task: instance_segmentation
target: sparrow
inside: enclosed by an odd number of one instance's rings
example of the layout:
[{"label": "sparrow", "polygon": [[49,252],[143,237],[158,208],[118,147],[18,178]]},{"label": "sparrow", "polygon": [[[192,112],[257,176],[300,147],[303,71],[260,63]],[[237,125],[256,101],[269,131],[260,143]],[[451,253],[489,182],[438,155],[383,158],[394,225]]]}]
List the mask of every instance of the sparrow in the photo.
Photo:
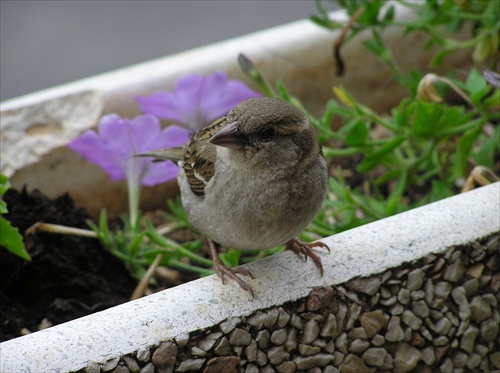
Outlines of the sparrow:
[{"label": "sparrow", "polygon": [[218,255],[218,246],[241,250],[270,248],[285,244],[287,249],[293,251],[306,260],[310,257],[323,276],[323,269],[320,257],[312,251],[312,247],[320,247],[330,251],[327,245],[320,242],[306,244],[295,238],[310,222],[321,207],[327,192],[327,167],[315,131],[304,112],[283,100],[266,97],[246,99],[235,106],[227,115],[215,120],[194,134],[184,148],[161,149],[138,155],[152,157],[156,160],[174,160],[181,166],[177,178],[179,184],[182,204],[192,225],[208,239],[208,246],[214,262],[214,270],[224,283],[225,276],[234,281],[253,296],[252,288],[238,275],[253,277],[250,271],[240,267],[232,268],[224,265]]}]

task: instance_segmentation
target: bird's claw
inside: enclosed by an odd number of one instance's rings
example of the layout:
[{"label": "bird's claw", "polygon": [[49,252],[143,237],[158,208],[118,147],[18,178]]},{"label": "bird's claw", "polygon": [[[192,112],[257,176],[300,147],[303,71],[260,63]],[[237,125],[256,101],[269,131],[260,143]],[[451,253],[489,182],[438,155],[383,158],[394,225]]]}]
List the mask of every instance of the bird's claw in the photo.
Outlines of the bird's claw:
[{"label": "bird's claw", "polygon": [[299,256],[303,256],[306,262],[309,256],[313,261],[316,266],[320,271],[322,277],[324,272],[323,269],[322,262],[319,256],[313,252],[312,247],[320,247],[327,250],[330,254],[330,248],[325,244],[321,242],[316,242],[307,244],[301,241],[295,238],[286,243],[286,250],[290,250],[294,252]]},{"label": "bird's claw", "polygon": [[225,285],[225,277],[226,277],[236,282],[243,290],[248,291],[254,298],[254,294],[252,288],[243,280],[237,276],[237,274],[249,277],[253,279],[254,277],[252,273],[248,270],[244,268],[240,267],[228,267],[223,264],[220,260],[214,260],[214,265],[213,267],[217,275],[221,278],[223,285]]},{"label": "bird's claw", "polygon": [[250,277],[250,278],[254,279],[253,274],[248,270],[244,268],[240,267],[228,267],[224,265],[218,255],[215,241],[209,240],[209,248],[211,252],[213,260],[213,268],[217,275],[221,278],[223,285],[225,285],[225,277],[226,277],[236,282],[243,290],[248,291],[253,299],[254,295],[252,288],[243,280],[237,276],[237,274]]}]

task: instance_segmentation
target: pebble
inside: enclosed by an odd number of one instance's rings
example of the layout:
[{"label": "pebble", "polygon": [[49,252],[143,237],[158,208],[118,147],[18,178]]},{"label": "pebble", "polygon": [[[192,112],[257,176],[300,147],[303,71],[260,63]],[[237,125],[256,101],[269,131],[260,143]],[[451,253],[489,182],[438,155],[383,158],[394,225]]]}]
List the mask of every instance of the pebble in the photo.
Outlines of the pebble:
[{"label": "pebble", "polygon": [[413,312],[409,310],[405,310],[402,315],[401,318],[402,321],[412,329],[415,330],[421,329],[420,328],[422,324],[422,320],[416,316]]},{"label": "pebble", "polygon": [[280,307],[279,310],[279,314],[277,322],[277,327],[279,328],[283,328],[287,325],[290,320],[291,317],[289,313],[287,313],[284,309]]},{"label": "pebble", "polygon": [[421,289],[422,286],[425,278],[425,273],[422,269],[418,268],[409,273],[408,276],[406,287],[409,291],[413,291],[416,290]]},{"label": "pebble", "polygon": [[287,335],[287,333],[286,329],[280,329],[273,331],[273,332],[271,336],[271,343],[273,343],[275,345],[280,345],[284,343],[286,339]]},{"label": "pebble", "polygon": [[375,334],[371,340],[372,345],[376,347],[379,347],[384,345],[385,343],[385,339],[382,335],[378,334]]},{"label": "pebble", "polygon": [[354,353],[359,355],[360,354],[364,352],[369,346],[370,345],[368,341],[363,340],[359,339],[355,339],[357,340],[352,341],[349,346],[348,349],[349,352]]},{"label": "pebble", "polygon": [[362,308],[359,304],[353,303],[348,306],[348,316],[346,321],[345,328],[347,330],[351,329],[354,324],[355,321],[357,321],[362,310]]},{"label": "pebble", "polygon": [[400,304],[405,305],[409,303],[410,299],[410,291],[404,288],[402,288],[399,292],[397,296],[397,299]]},{"label": "pebble", "polygon": [[119,365],[114,369],[113,368],[112,373],[130,373],[130,371],[128,367],[120,365]]},{"label": "pebble", "polygon": [[479,296],[475,296],[470,303],[471,318],[474,322],[479,323],[489,318],[492,314],[491,305],[485,301],[483,297]]},{"label": "pebble", "polygon": [[475,326],[473,325],[469,325],[469,326],[465,331],[462,336],[460,342],[460,348],[468,353],[472,353],[474,347],[475,341],[479,333],[479,329]]},{"label": "pebble", "polygon": [[389,310],[389,313],[390,311],[391,315],[396,316],[401,315],[404,310],[404,307],[399,303],[395,303]]},{"label": "pebble", "polygon": [[153,364],[151,363],[147,363],[140,371],[139,373],[155,373],[155,368]]},{"label": "pebble", "polygon": [[98,365],[100,364],[94,362],[90,362],[84,370],[85,373],[100,373],[101,371],[101,365]]},{"label": "pebble", "polygon": [[444,273],[443,278],[448,281],[455,283],[456,283],[462,279],[466,271],[465,265],[464,264],[461,259],[456,259],[452,264],[448,266]]},{"label": "pebble", "polygon": [[257,365],[261,367],[267,364],[268,362],[268,358],[266,354],[262,351],[261,350],[257,350],[257,356],[256,361]]},{"label": "pebble", "polygon": [[425,300],[426,303],[431,304],[434,298],[434,291],[435,293],[434,282],[433,283],[432,279],[427,279],[425,282],[424,286]]},{"label": "pebble", "polygon": [[[247,323],[254,327],[258,330],[261,330],[265,320],[266,320],[267,316],[264,312],[260,311],[257,311],[254,315],[250,316],[247,320]],[[295,316],[299,317],[296,315],[295,315]]]},{"label": "pebble", "polygon": [[339,369],[341,373],[370,373],[370,369],[366,366],[365,362],[359,357],[353,354],[350,354],[345,357],[344,361],[340,364]]},{"label": "pebble", "polygon": [[291,328],[290,328],[288,332],[287,337],[284,344],[287,351],[291,351],[296,348],[298,343],[297,338],[297,329]]},{"label": "pebble", "polygon": [[381,348],[368,348],[363,354],[361,358],[367,364],[371,366],[380,367],[382,366],[386,355],[387,355],[387,351],[385,349]]},{"label": "pebble", "polygon": [[328,314],[327,318],[323,325],[319,334],[320,336],[325,337],[330,337],[334,336],[337,328],[337,321],[334,314],[330,313],[331,314]]},{"label": "pebble", "polygon": [[443,373],[453,373],[453,364],[450,358],[448,356],[440,366],[440,372]]},{"label": "pebble", "polygon": [[445,336],[440,336],[436,338],[433,341],[434,346],[444,346],[448,344],[449,340],[449,338]]},{"label": "pebble", "polygon": [[227,337],[225,336],[223,337],[222,337],[218,344],[215,346],[214,351],[217,355],[222,356],[227,356],[231,354],[232,352],[232,348]]},{"label": "pebble", "polygon": [[361,327],[354,327],[356,328],[352,328],[347,335],[348,337],[348,339],[367,339],[368,337],[366,331]]},{"label": "pebble", "polygon": [[244,353],[246,358],[249,362],[253,362],[256,361],[257,357],[257,352],[258,348],[257,347],[257,343],[254,341],[252,341],[249,346],[248,346],[244,349]]},{"label": "pebble", "polygon": [[278,319],[279,315],[279,310],[276,308],[272,308],[272,309],[268,311],[266,318],[264,322],[264,327],[267,329],[271,329],[274,325]]},{"label": "pebble", "polygon": [[232,346],[246,346],[250,344],[251,340],[251,336],[249,332],[245,330],[240,328],[237,328],[232,331],[230,335],[229,341]]},{"label": "pebble", "polygon": [[446,335],[450,329],[452,325],[452,323],[448,319],[443,317],[436,322],[436,332],[441,335]]},{"label": "pebble", "polygon": [[386,322],[385,316],[382,310],[374,310],[376,311],[366,312],[360,315],[360,323],[362,327],[366,333],[366,335],[370,338],[380,331],[384,326]]},{"label": "pebble", "polygon": [[271,348],[270,348],[267,354],[270,363],[274,365],[279,365],[285,361],[289,360],[290,354],[286,351],[284,346],[276,346]]},{"label": "pebble", "polygon": [[196,371],[201,369],[206,360],[207,359],[187,359],[179,364],[179,366],[174,369],[178,372]]},{"label": "pebble", "polygon": [[297,369],[310,369],[316,367],[324,367],[328,364],[333,361],[334,357],[330,354],[317,354],[317,355],[305,357],[295,357],[293,360],[297,367]]},{"label": "pebble", "polygon": [[439,281],[435,286],[435,296],[443,299],[447,298],[450,293],[452,286],[449,282],[443,281]]},{"label": "pebble", "polygon": [[101,369],[103,372],[107,372],[113,370],[118,364],[120,360],[120,357],[116,357],[107,361],[102,365]]},{"label": "pebble", "polygon": [[314,320],[310,319],[306,324],[304,328],[304,331],[301,339],[300,342],[304,344],[308,344],[312,342],[318,337],[319,333],[319,328],[318,323]]},{"label": "pebble", "polygon": [[337,337],[335,341],[335,345],[336,349],[345,354],[347,354],[347,334],[344,332]]},{"label": "pebble", "polygon": [[241,319],[239,318],[232,318],[225,321],[220,324],[220,328],[223,334],[228,334],[236,327],[241,323]]},{"label": "pebble", "polygon": [[424,363],[430,366],[434,364],[436,360],[434,349],[432,346],[431,346],[424,348],[421,352],[422,360]]},{"label": "pebble", "polygon": [[270,332],[266,329],[259,331],[256,335],[255,339],[258,344],[259,348],[263,349],[267,349],[269,344],[270,338]]},{"label": "pebble", "polygon": [[490,356],[490,359],[492,363],[495,368],[500,369],[500,351],[495,351],[497,352],[493,352]]},{"label": "pebble", "polygon": [[492,320],[494,319],[489,319],[481,323],[480,332],[480,334],[483,340],[487,342],[493,341],[497,336],[499,332],[499,326],[498,321]]},{"label": "pebble", "polygon": [[301,319],[297,314],[293,313],[291,316],[289,323],[289,325],[293,327],[294,328],[301,330],[303,328]]},{"label": "pebble", "polygon": [[142,362],[148,362],[150,358],[150,353],[149,349],[145,347],[142,347],[138,349],[136,355],[138,360]]},{"label": "pebble", "polygon": [[416,291],[411,292],[410,296],[413,301],[417,301],[425,298],[425,292],[422,290],[418,290]]},{"label": "pebble", "polygon": [[379,289],[382,283],[378,276],[372,276],[374,277],[363,278],[359,278],[349,281],[347,287],[352,290],[361,292],[370,296],[375,295]]},{"label": "pebble", "polygon": [[481,356],[480,355],[476,353],[472,353],[469,357],[466,365],[468,369],[473,370],[479,366],[482,360]]},{"label": "pebble", "polygon": [[452,356],[451,358],[454,368],[461,368],[465,366],[468,360],[468,356],[465,352],[459,351],[455,351]]},{"label": "pebble", "polygon": [[451,293],[453,299],[458,306],[459,308],[459,317],[461,320],[465,320],[469,318],[471,314],[471,310],[468,302],[465,288],[461,286],[457,286]]},{"label": "pebble", "polygon": [[420,300],[412,302],[411,308],[413,312],[416,315],[421,318],[425,318],[429,317],[429,312],[430,312],[429,308],[426,303],[422,300]]},{"label": "pebble", "polygon": [[390,320],[387,328],[387,332],[385,336],[386,341],[391,342],[397,342],[402,341],[404,337],[404,333],[402,328],[400,324],[400,317],[396,316],[392,316]]},{"label": "pebble", "polygon": [[178,348],[182,348],[188,343],[190,338],[190,334],[189,333],[185,333],[178,336],[174,339],[178,347]]},{"label": "pebble", "polygon": [[316,346],[305,345],[303,344],[299,344],[298,349],[301,355],[308,356],[315,355],[321,352],[321,348]]},{"label": "pebble", "polygon": [[396,347],[395,353],[394,364],[395,372],[402,373],[408,372],[413,369],[422,358],[421,354],[418,350],[406,343],[399,343]]},{"label": "pebble", "polygon": [[131,357],[127,356],[124,356],[123,359],[125,364],[132,373],[138,373],[140,370],[140,368],[136,360]]},{"label": "pebble", "polygon": [[[158,370],[162,371],[168,368],[172,368],[176,362],[176,358],[178,350],[177,345],[173,342],[162,342],[152,355],[152,361],[155,366]],[[206,351],[200,350],[204,355]]]},{"label": "pebble", "polygon": [[279,373],[292,373],[296,371],[297,369],[297,368],[296,364],[292,361],[288,361],[283,363],[276,368]]}]

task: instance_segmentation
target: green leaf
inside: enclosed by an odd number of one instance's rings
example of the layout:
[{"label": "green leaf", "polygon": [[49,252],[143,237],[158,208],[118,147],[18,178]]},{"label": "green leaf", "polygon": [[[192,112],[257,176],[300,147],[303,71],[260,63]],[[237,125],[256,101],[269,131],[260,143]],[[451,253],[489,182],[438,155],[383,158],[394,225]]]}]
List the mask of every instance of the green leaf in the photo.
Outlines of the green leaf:
[{"label": "green leaf", "polygon": [[345,141],[348,146],[353,147],[360,146],[365,144],[368,137],[369,132],[366,125],[363,121],[357,120],[354,125],[349,131],[346,136]]},{"label": "green leaf", "polygon": [[387,203],[385,209],[385,213],[389,216],[395,214],[397,211],[398,205],[405,190],[407,184],[408,178],[408,174],[406,170],[401,170],[398,180],[394,188],[391,192],[387,200]]},{"label": "green leaf", "polygon": [[362,173],[372,170],[375,166],[379,164],[384,156],[385,156],[397,147],[405,140],[405,136],[400,135],[395,137],[390,140],[388,140],[385,144],[375,151],[365,156],[358,166],[356,170]]},{"label": "green leaf", "polygon": [[11,186],[8,178],[6,175],[0,174],[0,196],[2,196],[10,187]]},{"label": "green leaf", "polygon": [[485,138],[479,148],[474,158],[477,164],[490,168],[494,167],[495,159],[495,155],[500,152],[500,126],[496,126],[495,131],[490,138]]},{"label": "green leaf", "polygon": [[19,233],[17,228],[12,227],[9,221],[2,217],[0,217],[0,233],[1,231],[0,240],[0,246],[5,248],[14,254],[28,261],[31,261],[31,259],[25,248],[22,237]]},{"label": "green leaf", "polygon": [[221,253],[220,252],[219,257],[226,266],[234,267],[239,265],[239,261],[241,254],[240,250],[231,249],[226,253]]},{"label": "green leaf", "polygon": [[435,133],[443,111],[443,106],[437,103],[420,101],[415,101],[415,110],[411,129],[413,134],[417,136],[426,137],[432,137]]},{"label": "green leaf", "polygon": [[477,70],[473,68],[470,72],[465,82],[465,86],[469,93],[472,94],[481,90],[488,87],[488,85],[485,79],[484,78]]}]

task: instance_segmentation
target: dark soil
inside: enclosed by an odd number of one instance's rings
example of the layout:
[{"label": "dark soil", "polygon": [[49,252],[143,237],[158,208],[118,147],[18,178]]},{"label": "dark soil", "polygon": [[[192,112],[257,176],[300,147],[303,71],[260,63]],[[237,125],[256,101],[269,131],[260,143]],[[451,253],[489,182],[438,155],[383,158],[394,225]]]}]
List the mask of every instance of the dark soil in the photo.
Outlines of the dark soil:
[{"label": "dark soil", "polygon": [[[99,311],[128,301],[137,283],[126,270],[122,262],[103,248],[97,239],[39,232],[25,238],[25,243],[32,260],[28,263],[0,247],[0,342],[20,336],[23,328],[33,332],[38,330],[43,319],[47,319],[50,324],[58,324]],[[3,196],[10,213],[4,215],[22,234],[35,223],[40,221],[80,228],[89,229],[85,221],[90,218],[83,209],[76,208],[68,194],[51,200],[37,191],[31,192],[10,190]]]}]

